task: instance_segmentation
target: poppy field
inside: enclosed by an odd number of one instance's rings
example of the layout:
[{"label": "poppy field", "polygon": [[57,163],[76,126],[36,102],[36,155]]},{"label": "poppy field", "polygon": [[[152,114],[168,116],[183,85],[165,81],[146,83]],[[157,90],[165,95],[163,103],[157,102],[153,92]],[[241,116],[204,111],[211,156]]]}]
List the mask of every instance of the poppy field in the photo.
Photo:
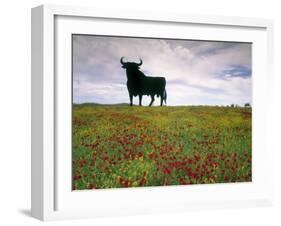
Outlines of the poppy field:
[{"label": "poppy field", "polygon": [[72,180],[73,190],[153,186],[204,184],[213,183],[246,182],[252,180],[252,160],[251,127],[252,119],[251,108],[203,106],[186,106],[144,107],[120,105],[73,104],[72,129]]}]

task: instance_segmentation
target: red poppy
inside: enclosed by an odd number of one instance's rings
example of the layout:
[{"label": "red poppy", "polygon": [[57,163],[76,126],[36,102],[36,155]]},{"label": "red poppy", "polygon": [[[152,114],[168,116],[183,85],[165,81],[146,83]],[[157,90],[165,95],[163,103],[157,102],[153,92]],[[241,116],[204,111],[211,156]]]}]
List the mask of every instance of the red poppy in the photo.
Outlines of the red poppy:
[{"label": "red poppy", "polygon": [[92,183],[88,184],[88,189],[95,189],[97,187],[93,184]]},{"label": "red poppy", "polygon": [[154,155],[153,153],[149,153],[148,156],[149,159],[151,159],[155,156]]}]

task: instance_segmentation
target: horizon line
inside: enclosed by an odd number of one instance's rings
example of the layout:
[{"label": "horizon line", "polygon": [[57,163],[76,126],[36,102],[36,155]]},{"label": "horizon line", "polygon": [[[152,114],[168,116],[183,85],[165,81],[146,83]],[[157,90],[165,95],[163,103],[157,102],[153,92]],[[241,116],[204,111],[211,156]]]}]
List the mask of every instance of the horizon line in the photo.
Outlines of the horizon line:
[{"label": "horizon line", "polygon": [[[248,102],[247,102],[242,105],[233,103],[231,104],[199,104],[195,104],[177,105],[171,105],[163,104],[163,106],[217,106],[215,107],[222,106],[226,107],[229,106],[239,107],[243,107],[247,104],[250,104],[250,107],[252,107],[252,104]],[[117,103],[107,103],[89,102],[72,102],[72,105],[81,105],[85,104],[108,105],[130,105],[130,103],[123,102]],[[137,104],[133,104],[133,106],[140,106]],[[141,105],[144,106],[149,106],[147,105]],[[154,106],[159,106],[157,105],[151,105]]]}]

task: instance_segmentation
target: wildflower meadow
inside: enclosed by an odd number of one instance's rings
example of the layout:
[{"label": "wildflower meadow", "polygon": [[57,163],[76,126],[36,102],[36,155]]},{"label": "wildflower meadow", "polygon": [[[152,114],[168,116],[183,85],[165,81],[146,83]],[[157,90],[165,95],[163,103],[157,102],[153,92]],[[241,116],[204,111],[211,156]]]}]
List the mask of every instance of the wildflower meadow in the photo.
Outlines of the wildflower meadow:
[{"label": "wildflower meadow", "polygon": [[204,184],[214,183],[245,182],[251,181],[252,177],[251,113],[251,108],[233,107],[198,106],[186,106],[144,107],[120,105],[73,104],[72,131],[72,172],[73,190],[153,186]]}]

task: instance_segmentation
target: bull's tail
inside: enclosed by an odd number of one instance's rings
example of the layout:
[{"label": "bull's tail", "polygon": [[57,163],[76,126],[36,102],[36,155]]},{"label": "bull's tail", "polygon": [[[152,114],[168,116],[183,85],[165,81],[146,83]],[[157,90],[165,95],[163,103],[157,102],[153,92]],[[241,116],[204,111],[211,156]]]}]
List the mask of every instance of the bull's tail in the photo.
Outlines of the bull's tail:
[{"label": "bull's tail", "polygon": [[165,88],[164,92],[163,97],[165,104],[167,104],[167,93]]}]

